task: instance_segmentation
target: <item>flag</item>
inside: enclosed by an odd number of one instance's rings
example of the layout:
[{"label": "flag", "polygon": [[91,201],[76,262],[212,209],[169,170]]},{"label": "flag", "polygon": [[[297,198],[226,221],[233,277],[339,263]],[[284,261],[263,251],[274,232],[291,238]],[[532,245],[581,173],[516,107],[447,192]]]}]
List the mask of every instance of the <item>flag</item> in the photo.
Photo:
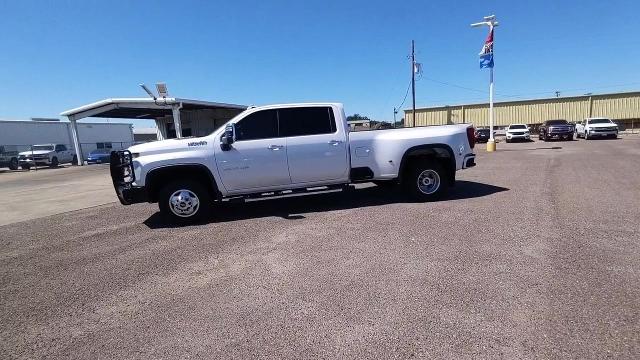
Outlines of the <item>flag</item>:
[{"label": "flag", "polygon": [[480,58],[480,68],[494,68],[493,49],[493,27],[491,27],[489,33],[481,50],[479,54]]}]

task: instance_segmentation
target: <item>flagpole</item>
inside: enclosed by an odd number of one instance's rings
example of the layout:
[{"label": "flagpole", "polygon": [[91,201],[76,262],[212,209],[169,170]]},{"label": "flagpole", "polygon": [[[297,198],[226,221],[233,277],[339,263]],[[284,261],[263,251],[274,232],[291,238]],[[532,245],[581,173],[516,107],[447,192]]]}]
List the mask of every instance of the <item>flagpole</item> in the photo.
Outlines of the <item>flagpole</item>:
[{"label": "flagpole", "polygon": [[[487,152],[494,152],[496,149],[496,145],[494,137],[494,111],[493,107],[494,89],[493,55],[494,29],[499,24],[495,19],[495,15],[489,15],[491,16],[486,16],[482,22],[471,24],[471,27],[489,26],[490,31],[489,38],[485,42],[485,46],[481,55],[483,55],[488,42],[490,39],[490,47],[487,51],[490,56],[490,66],[485,66],[490,68],[489,100],[489,117],[490,137],[487,143]],[[481,62],[481,68],[483,67]]]},{"label": "flagpole", "polygon": [[489,98],[490,96],[489,105],[489,111],[490,133],[490,137],[489,142],[493,143],[493,150],[489,150],[489,145],[487,145],[489,151],[495,151],[494,127],[494,111],[493,107],[494,89],[494,78],[493,74],[494,70],[492,66],[490,69],[490,79],[489,92],[490,90]]}]

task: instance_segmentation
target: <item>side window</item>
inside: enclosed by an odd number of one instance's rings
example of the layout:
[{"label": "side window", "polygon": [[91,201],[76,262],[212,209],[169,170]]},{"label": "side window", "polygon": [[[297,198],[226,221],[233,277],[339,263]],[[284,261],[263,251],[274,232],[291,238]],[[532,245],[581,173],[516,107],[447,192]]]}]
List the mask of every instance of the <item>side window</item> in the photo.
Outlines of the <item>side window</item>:
[{"label": "side window", "polygon": [[105,142],[104,145],[105,148],[110,149],[112,148],[112,143],[110,142]]},{"label": "side window", "polygon": [[327,134],[336,132],[336,124],[334,115],[331,107],[302,107],[298,108],[291,108],[279,109],[278,112],[283,136],[298,136],[322,134]]},{"label": "side window", "polygon": [[236,141],[251,140],[274,138],[279,136],[277,110],[262,110],[249,115],[241,120],[235,125],[236,131]]},{"label": "side window", "polygon": [[65,151],[66,151],[66,146],[64,145],[56,145],[55,150],[56,152]]}]

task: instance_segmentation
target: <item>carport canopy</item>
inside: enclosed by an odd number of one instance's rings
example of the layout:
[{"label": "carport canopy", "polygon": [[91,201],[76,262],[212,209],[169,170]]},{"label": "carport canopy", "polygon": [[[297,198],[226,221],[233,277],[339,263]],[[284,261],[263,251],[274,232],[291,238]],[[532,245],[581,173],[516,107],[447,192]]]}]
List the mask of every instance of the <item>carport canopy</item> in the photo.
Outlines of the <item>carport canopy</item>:
[{"label": "carport canopy", "polygon": [[67,117],[71,124],[72,139],[75,151],[77,155],[78,165],[83,165],[84,161],[77,129],[77,121],[87,117],[110,118],[143,119],[156,119],[171,115],[173,118],[177,138],[182,138],[182,125],[180,117],[180,113],[181,109],[188,110],[206,110],[227,109],[239,111],[245,110],[248,106],[240,105],[196,100],[177,98],[160,98],[156,99],[148,98],[113,98],[103,100],[62,112],[60,115]]}]

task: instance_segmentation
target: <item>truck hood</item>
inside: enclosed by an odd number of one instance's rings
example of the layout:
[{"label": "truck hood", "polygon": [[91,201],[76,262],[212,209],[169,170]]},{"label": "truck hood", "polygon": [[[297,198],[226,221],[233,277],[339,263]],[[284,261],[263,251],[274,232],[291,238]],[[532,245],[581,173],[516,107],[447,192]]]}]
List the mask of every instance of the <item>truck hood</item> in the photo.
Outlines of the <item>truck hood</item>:
[{"label": "truck hood", "polygon": [[36,150],[34,151],[28,151],[20,152],[19,155],[25,155],[23,156],[34,155],[47,155],[52,153],[54,151],[46,150]]},{"label": "truck hood", "polygon": [[611,123],[601,123],[597,124],[589,124],[585,127],[592,128],[602,128],[617,127],[617,124]]},{"label": "truck hood", "polygon": [[193,138],[171,139],[151,142],[132,146],[127,149],[132,153],[138,153],[141,155],[150,155],[180,152],[198,149],[202,149],[204,147],[210,146],[212,142],[211,138],[205,137],[197,138]]}]

